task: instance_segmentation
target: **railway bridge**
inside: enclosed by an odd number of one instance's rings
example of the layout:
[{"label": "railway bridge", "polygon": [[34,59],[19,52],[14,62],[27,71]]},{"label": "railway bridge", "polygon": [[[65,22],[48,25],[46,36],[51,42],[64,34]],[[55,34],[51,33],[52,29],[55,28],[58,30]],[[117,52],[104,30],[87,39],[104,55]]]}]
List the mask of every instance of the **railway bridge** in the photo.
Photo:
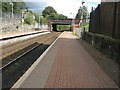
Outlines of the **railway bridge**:
[{"label": "railway bridge", "polygon": [[70,30],[74,30],[75,27],[79,27],[80,25],[79,24],[81,20],[79,19],[48,19],[48,27],[50,30],[57,31],[57,25],[70,25]]}]

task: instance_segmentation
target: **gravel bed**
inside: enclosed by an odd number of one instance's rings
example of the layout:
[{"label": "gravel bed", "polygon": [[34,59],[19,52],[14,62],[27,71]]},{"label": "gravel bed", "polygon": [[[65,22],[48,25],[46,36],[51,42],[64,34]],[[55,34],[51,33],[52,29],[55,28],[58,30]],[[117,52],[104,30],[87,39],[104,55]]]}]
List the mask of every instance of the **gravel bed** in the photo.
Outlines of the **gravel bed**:
[{"label": "gravel bed", "polygon": [[[34,42],[36,39],[37,38],[41,36],[45,36],[43,35],[47,34],[51,32],[44,32],[46,33],[42,33],[34,35],[26,36],[18,38],[8,40],[2,41],[0,41],[0,46],[1,44],[0,48],[1,46],[0,51],[0,59],[4,58],[22,49],[36,42]],[[33,41],[31,41],[32,39]]]}]

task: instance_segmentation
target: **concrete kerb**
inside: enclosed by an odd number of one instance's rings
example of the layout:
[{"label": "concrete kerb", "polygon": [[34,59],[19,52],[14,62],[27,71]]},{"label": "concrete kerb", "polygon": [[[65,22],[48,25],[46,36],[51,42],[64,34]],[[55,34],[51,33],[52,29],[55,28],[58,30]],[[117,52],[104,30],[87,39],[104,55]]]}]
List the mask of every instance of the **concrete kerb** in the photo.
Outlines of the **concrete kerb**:
[{"label": "concrete kerb", "polygon": [[53,46],[63,33],[61,33],[57,39],[47,48],[44,52],[33,64],[23,75],[11,88],[10,90],[12,90],[14,88],[19,88],[21,85],[30,74],[34,69],[40,62],[42,59],[51,48]]}]

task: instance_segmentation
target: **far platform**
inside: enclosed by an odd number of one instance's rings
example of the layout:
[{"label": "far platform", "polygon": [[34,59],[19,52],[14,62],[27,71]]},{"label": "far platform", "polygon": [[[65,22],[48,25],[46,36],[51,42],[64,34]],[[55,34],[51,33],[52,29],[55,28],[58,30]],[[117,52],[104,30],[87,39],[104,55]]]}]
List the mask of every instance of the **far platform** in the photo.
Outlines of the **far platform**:
[{"label": "far platform", "polygon": [[1,33],[0,36],[0,41],[2,39],[14,37],[26,35],[33,34],[41,32],[50,31],[48,30],[33,30],[29,31],[21,32],[17,32],[5,33]]}]

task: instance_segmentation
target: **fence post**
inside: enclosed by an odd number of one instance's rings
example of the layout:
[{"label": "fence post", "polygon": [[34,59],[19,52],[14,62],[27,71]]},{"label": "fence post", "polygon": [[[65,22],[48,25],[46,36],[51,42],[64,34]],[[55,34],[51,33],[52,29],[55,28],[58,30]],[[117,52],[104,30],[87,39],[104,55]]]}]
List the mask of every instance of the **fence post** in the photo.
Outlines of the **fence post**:
[{"label": "fence post", "polygon": [[113,22],[113,26],[112,37],[115,37],[115,33],[116,25],[116,17],[117,13],[116,15],[117,7],[117,2],[115,2],[114,5],[114,9]]}]

